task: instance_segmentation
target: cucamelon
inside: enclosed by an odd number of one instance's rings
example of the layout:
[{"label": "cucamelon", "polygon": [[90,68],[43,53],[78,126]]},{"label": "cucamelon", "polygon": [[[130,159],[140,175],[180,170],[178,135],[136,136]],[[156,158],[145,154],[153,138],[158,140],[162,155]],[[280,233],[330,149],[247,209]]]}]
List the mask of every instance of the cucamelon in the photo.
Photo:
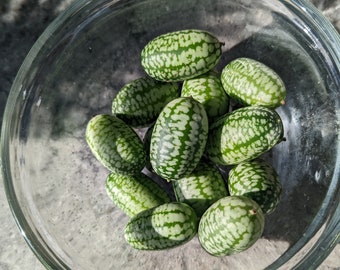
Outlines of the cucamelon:
[{"label": "cucamelon", "polygon": [[260,159],[244,162],[243,162],[235,166],[230,170],[228,178],[228,187],[230,195],[241,195],[249,197],[258,203],[265,214],[269,214],[273,212],[280,200],[282,189],[278,174],[270,163]]},{"label": "cucamelon", "polygon": [[243,105],[260,105],[271,108],[276,108],[285,103],[286,91],[285,85],[278,74],[273,70],[261,62],[248,58],[237,58],[225,66],[222,71],[221,78],[222,84],[226,92],[229,96]]},{"label": "cucamelon", "polygon": [[230,165],[237,164],[241,162],[253,159],[268,151],[278,143],[283,140],[283,123],[278,113],[272,109],[261,106],[249,106],[241,108],[235,110],[214,122],[210,127],[206,150],[208,157],[215,163],[223,165]]},{"label": "cucamelon", "polygon": [[227,113],[228,108],[229,104],[229,98],[224,89],[223,88],[220,78],[220,75],[216,72],[212,71],[197,77],[190,79],[184,81],[182,87],[181,96],[186,97],[192,97],[201,103],[202,103],[206,110],[209,120],[212,120]]},{"label": "cucamelon", "polygon": [[[278,175],[270,164],[257,158],[282,140],[284,131],[281,118],[274,109],[285,103],[286,89],[281,79],[276,72],[264,64],[249,58],[238,58],[226,65],[220,74],[212,70],[221,58],[223,43],[210,33],[202,30],[189,29],[169,33],[158,36],[145,45],[141,53],[141,64],[147,75],[125,84],[112,101],[112,115],[102,114],[91,118],[86,129],[86,140],[93,154],[110,172],[106,180],[106,190],[113,203],[131,218],[123,231],[127,243],[135,249],[146,250],[161,250],[181,245],[192,239],[197,233],[200,244],[209,253],[215,256],[231,255],[249,249],[263,234],[265,214],[273,212],[279,201],[282,190]],[[148,128],[142,142],[136,132],[144,133],[139,128]],[[227,188],[221,173],[222,169],[229,176]],[[174,194],[177,201],[172,202]],[[231,167],[218,165],[236,165]]]},{"label": "cucamelon", "polygon": [[142,212],[131,218],[125,228],[125,238],[129,245],[136,249],[143,250],[158,250],[170,248],[186,243],[194,237],[197,233],[198,221],[195,212],[191,207],[183,203],[174,202],[170,203],[167,203]]},{"label": "cucamelon", "polygon": [[99,114],[90,119],[86,128],[86,140],[93,154],[101,163],[104,166],[111,171],[123,174],[132,174],[140,172],[145,167],[145,153],[142,141],[140,139],[133,129],[120,119],[114,116],[105,114]]},{"label": "cucamelon", "polygon": [[111,172],[108,176],[106,182],[106,190],[108,195],[117,207],[121,209],[126,214],[131,217],[135,216],[138,213],[162,204],[170,202],[170,198],[166,192],[156,183],[150,178],[144,174],[140,173],[133,175],[124,175]]},{"label": "cucamelon", "polygon": [[219,170],[212,162],[201,160],[196,167],[192,173],[186,176],[175,181],[172,181],[175,195],[177,200],[178,201],[186,203],[192,207],[195,211],[198,217],[201,217],[203,213],[207,210],[209,206],[213,204],[217,200],[227,196],[227,191],[226,187],[225,182]]},{"label": "cucamelon", "polygon": [[192,98],[186,97],[180,97],[168,103],[161,112],[155,123],[151,138],[150,151],[150,160],[153,170],[160,176],[168,180],[175,180],[191,173],[199,162],[204,151],[208,135],[208,119],[204,108],[202,104]]},{"label": "cucamelon", "polygon": [[264,215],[260,207],[256,202],[245,196],[230,196],[220,199],[211,206],[207,210],[200,219],[198,231],[198,238],[203,248],[212,255],[217,256],[223,256],[235,254],[245,250],[252,246],[262,235],[264,227]]},{"label": "cucamelon", "polygon": [[210,33],[200,30],[191,29],[187,30],[182,30],[168,33],[158,36],[149,42],[143,49],[141,53],[141,63],[144,69],[149,76],[157,80],[164,81],[180,81],[198,76],[207,72],[215,66],[221,57],[222,50],[221,52],[222,43]]},{"label": "cucamelon", "polygon": [[142,127],[150,124],[155,121],[163,107],[170,101],[180,96],[180,88],[178,83],[170,83],[160,82],[146,76],[147,77],[142,77],[124,85],[113,100],[112,105],[112,113],[121,119],[129,125],[135,127]]}]

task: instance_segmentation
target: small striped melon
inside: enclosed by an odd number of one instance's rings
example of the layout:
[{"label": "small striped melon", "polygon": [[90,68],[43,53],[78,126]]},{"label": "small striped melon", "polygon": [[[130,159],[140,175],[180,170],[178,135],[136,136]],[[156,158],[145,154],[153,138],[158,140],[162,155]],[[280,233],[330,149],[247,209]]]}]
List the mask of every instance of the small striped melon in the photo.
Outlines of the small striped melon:
[{"label": "small striped melon", "polygon": [[202,104],[192,98],[186,97],[180,97],[168,103],[161,112],[155,124],[151,138],[150,149],[150,162],[155,173],[167,180],[175,180],[191,173],[197,165],[203,155],[208,135],[208,117]]},{"label": "small striped melon", "polygon": [[214,122],[210,127],[209,131],[209,135],[206,148],[206,152],[209,158],[214,162],[221,165],[231,165],[240,163],[244,161],[255,159],[272,148],[278,143],[283,140],[283,123],[278,113],[272,109],[261,106],[249,106],[234,110],[230,113]]},{"label": "small striped melon", "polygon": [[245,196],[229,196],[221,199],[216,202],[204,213],[199,222],[198,235],[199,240],[203,248],[212,255],[217,256],[225,256],[239,253],[251,247],[261,236],[263,232],[265,219],[260,207],[256,202]]},{"label": "small striped melon", "polygon": [[229,106],[229,98],[224,90],[220,79],[220,75],[216,72],[212,71],[197,77],[190,79],[184,81],[182,87],[181,96],[186,97],[192,97],[201,103],[202,103],[206,110],[210,122],[211,121],[227,113]]},{"label": "small striped melon", "polygon": [[112,105],[112,113],[121,119],[129,125],[135,127],[144,127],[154,122],[165,105],[172,100],[180,96],[180,88],[178,83],[170,83],[160,82],[146,76],[137,79],[123,86],[113,100]]},{"label": "small striped melon", "polygon": [[219,40],[210,33],[202,30],[188,29],[190,30],[182,30],[168,33],[158,36],[149,42],[143,49],[141,53],[141,63],[144,69],[149,76],[157,80],[164,81],[184,81],[182,80],[193,78],[203,74],[215,67],[221,57],[222,52],[221,48],[222,44]]},{"label": "small striped melon", "polygon": [[242,57],[244,58],[237,58],[226,65],[222,71],[221,78],[222,84],[226,92],[229,96],[243,105],[259,105],[271,108],[279,107],[285,103],[286,91],[285,85],[279,75],[272,69],[260,62],[252,59]]},{"label": "small striped melon", "polygon": [[124,175],[111,172],[108,176],[106,182],[106,190],[108,195],[117,207],[121,209],[126,214],[131,217],[143,211],[154,207],[162,204],[170,202],[170,198],[166,192],[156,183],[149,177],[142,173],[137,174],[133,175]]},{"label": "small striped melon", "polygon": [[139,172],[144,168],[146,160],[143,144],[136,132],[120,119],[112,115],[103,114],[99,114],[90,119],[86,128],[86,140],[92,152],[101,164],[111,171],[123,174],[134,174]]},{"label": "small striped melon", "polygon": [[186,203],[192,207],[195,211],[198,217],[201,217],[204,212],[206,211],[209,206],[219,199],[227,196],[226,184],[219,170],[212,162],[201,160],[197,166],[192,173],[184,177],[172,182],[175,194],[177,201]]},{"label": "small striped melon", "polygon": [[197,234],[198,221],[194,210],[186,204],[177,202],[170,202],[172,203],[167,203],[142,212],[131,218],[125,228],[125,238],[129,245],[136,249],[143,250],[160,250],[175,247],[183,244],[191,240]]},{"label": "small striped melon", "polygon": [[277,172],[271,164],[261,159],[257,159],[255,160],[243,162],[235,166],[230,170],[228,178],[228,187],[230,195],[241,195],[249,197],[258,203],[265,214],[269,214],[273,212],[279,203],[282,191],[282,186]]}]

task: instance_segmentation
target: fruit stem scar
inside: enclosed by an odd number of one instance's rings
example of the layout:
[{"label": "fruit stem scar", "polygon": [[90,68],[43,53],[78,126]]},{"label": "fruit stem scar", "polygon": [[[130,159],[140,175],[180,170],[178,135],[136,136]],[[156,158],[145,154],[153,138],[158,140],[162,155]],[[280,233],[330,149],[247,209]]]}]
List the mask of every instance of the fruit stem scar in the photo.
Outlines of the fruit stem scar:
[{"label": "fruit stem scar", "polygon": [[257,212],[256,209],[250,209],[249,211],[250,215],[256,215]]},{"label": "fruit stem scar", "polygon": [[287,141],[286,137],[282,137],[279,141],[278,143]]}]

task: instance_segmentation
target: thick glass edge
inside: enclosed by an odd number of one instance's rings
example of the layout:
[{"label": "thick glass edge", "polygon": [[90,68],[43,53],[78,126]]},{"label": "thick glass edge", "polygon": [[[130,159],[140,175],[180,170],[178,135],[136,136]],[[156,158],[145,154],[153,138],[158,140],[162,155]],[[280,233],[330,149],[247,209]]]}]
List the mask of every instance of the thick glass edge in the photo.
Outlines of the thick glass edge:
[{"label": "thick glass edge", "polygon": [[[335,169],[330,187],[325,200],[324,205],[333,200],[334,204],[326,209],[324,208],[320,211],[318,219],[326,220],[326,224],[318,229],[321,224],[316,220],[309,229],[310,233],[316,234],[320,234],[319,238],[311,247],[307,247],[309,240],[303,238],[294,245],[288,252],[284,254],[274,263],[265,269],[276,269],[282,267],[284,263],[289,261],[294,257],[300,256],[300,261],[291,268],[294,269],[317,269],[333,250],[340,241],[340,206],[339,202],[340,194],[340,130],[338,130],[338,144],[335,145],[337,153],[337,159],[336,164],[338,164]],[[322,14],[314,5],[307,0],[281,0],[289,9],[297,14],[309,14],[302,19],[314,28],[318,30],[323,39],[323,44],[329,54],[328,59],[332,61],[333,70],[334,74],[340,74],[340,35],[334,27]],[[337,81],[337,85],[340,85],[340,76],[333,76]],[[340,123],[340,113],[337,111],[338,123]],[[340,101],[336,101],[338,107]],[[340,87],[338,94],[340,95]]]},{"label": "thick glass edge", "polygon": [[[25,240],[42,264],[48,269],[70,269],[55,256],[50,256],[51,252],[47,246],[41,246],[41,243],[31,230],[23,229],[25,224],[28,224],[19,208],[14,209],[14,205],[18,205],[14,189],[10,181],[5,181],[5,179],[11,179],[10,172],[6,169],[9,168],[4,157],[7,155],[9,142],[6,137],[6,131],[11,129],[11,123],[6,116],[12,114],[15,109],[11,106],[6,105],[0,137],[0,167],[2,174],[6,195],[14,218]],[[106,0],[75,0],[71,5],[50,24],[36,42],[26,57],[17,74],[10,92],[7,103],[8,104],[17,99],[21,91],[21,84],[23,76],[48,39],[52,37],[53,33],[61,27],[65,21],[81,10],[90,5],[99,5]],[[340,72],[340,38],[338,33],[330,22],[327,21],[322,15],[309,1],[301,0],[291,0],[293,1],[281,0],[286,5],[296,5],[300,10],[313,15],[310,19],[314,26],[322,30],[326,41],[328,41],[327,47],[332,49],[330,52],[332,58],[336,60],[335,64]],[[322,234],[328,234],[321,243],[317,242],[295,269],[304,269],[312,257],[315,268],[320,265],[333,249],[340,240],[339,230],[340,228],[340,208],[339,204],[335,209],[332,219],[327,222],[328,226]],[[339,177],[339,169],[337,167],[335,177]],[[340,141],[337,147],[340,156]],[[322,254],[318,253],[322,250]],[[340,189],[338,184],[337,189]],[[113,2],[119,2],[119,0]]]},{"label": "thick glass edge", "polygon": [[[340,68],[340,34],[331,23],[331,22],[326,19],[320,10],[319,10],[308,0],[280,0],[284,3],[290,5],[291,2],[295,7],[295,9],[299,8],[300,13],[305,13],[309,14],[308,18],[310,23],[317,29],[318,29],[320,33],[323,37],[326,44],[330,51],[332,58],[335,59],[335,63],[339,72]],[[339,80],[340,82],[340,77]]]},{"label": "thick glass edge", "polygon": [[[313,267],[309,269],[317,269],[333,250],[336,245],[340,243],[340,202],[339,204],[340,195],[340,130],[338,130],[338,143],[335,147],[337,148],[337,159],[336,163],[337,165],[334,171],[332,182],[329,192],[330,198],[333,198],[334,204],[331,211],[331,218],[327,221],[327,225],[318,241],[315,244],[294,269],[306,269],[309,267]],[[309,15],[310,23],[320,30],[320,32],[323,36],[332,59],[334,60],[333,63],[338,75],[340,72],[340,35],[335,28],[322,14],[317,8],[308,1],[304,0],[293,0],[292,3],[304,10],[306,10]],[[340,113],[337,111],[338,123],[340,123]],[[337,76],[339,86],[340,84],[340,77]],[[338,107],[340,102],[338,99],[337,103]],[[340,87],[339,89],[339,98],[340,96]]]},{"label": "thick glass edge", "polygon": [[[83,9],[98,5],[106,0],[74,0],[67,9],[53,20],[36,41],[25,58],[18,71],[11,88],[5,107],[1,129],[0,138],[0,168],[7,200],[13,217],[18,227],[21,234],[28,245],[38,259],[43,265],[47,269],[69,270],[70,268],[63,262],[60,259],[46,244],[37,237],[29,226],[19,206],[18,200],[13,186],[11,180],[12,179],[8,160],[10,141],[8,136],[13,130],[13,122],[8,116],[13,115],[15,109],[12,105],[19,97],[22,93],[22,83],[28,70],[31,66],[34,60],[40,52],[46,43],[54,34],[58,30],[63,26],[65,22],[78,13]],[[117,2],[120,0],[113,0],[110,2]]]}]

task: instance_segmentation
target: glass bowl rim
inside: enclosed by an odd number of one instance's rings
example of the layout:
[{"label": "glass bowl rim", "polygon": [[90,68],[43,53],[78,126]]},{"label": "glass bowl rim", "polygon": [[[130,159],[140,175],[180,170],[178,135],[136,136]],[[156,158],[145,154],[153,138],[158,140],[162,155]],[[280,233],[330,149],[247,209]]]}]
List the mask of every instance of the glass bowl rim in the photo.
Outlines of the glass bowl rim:
[{"label": "glass bowl rim", "polygon": [[[39,54],[44,46],[63,25],[69,19],[89,7],[92,9],[101,6],[106,3],[115,4],[125,0],[100,0],[96,1],[86,0],[75,0],[60,14],[52,21],[34,44],[24,60],[18,72],[12,85],[5,109],[4,114],[0,137],[0,167],[4,184],[5,191],[9,206],[15,221],[24,239],[36,256],[47,269],[69,269],[69,267],[48,247],[46,243],[42,243],[29,226],[21,209],[17,200],[14,188],[11,182],[12,178],[10,174],[8,158],[8,146],[9,142],[6,134],[10,128],[11,118],[15,108],[12,106],[18,98],[21,91],[22,82],[26,74],[33,62]],[[316,29],[322,38],[323,45],[329,50],[330,58],[334,61],[334,65],[340,75],[340,36],[334,27],[321,13],[313,4],[306,0],[277,0],[299,14],[304,14],[304,19],[307,20],[312,29]],[[327,228],[321,233],[326,236],[317,242],[302,258],[297,268],[301,268],[309,262],[312,261],[315,268],[323,262],[340,240],[340,205],[338,204],[327,222]],[[330,197],[339,199],[340,195],[334,191],[340,191],[340,133],[338,137],[337,154],[337,166],[334,171],[332,182],[333,186],[329,190],[334,190]],[[275,267],[280,267],[287,260],[295,255],[290,252],[282,255],[276,263]],[[300,252],[306,242],[299,242],[295,246],[296,252]]]}]

